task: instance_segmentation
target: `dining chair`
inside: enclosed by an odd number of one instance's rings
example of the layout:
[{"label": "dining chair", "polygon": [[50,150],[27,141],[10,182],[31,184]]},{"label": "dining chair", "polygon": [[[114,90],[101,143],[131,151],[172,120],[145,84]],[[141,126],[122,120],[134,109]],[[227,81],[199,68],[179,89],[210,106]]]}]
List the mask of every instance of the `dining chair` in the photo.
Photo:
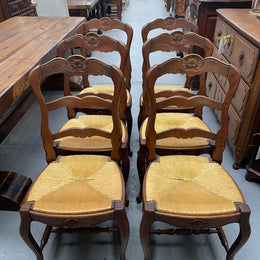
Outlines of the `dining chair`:
[{"label": "dining chair", "polygon": [[[250,213],[249,207],[246,203],[242,193],[230,175],[221,165],[227,134],[228,111],[230,103],[239,83],[240,73],[234,66],[211,57],[202,58],[194,53],[183,58],[172,58],[150,68],[147,73],[148,89],[151,106],[151,110],[148,118],[146,131],[141,133],[141,140],[147,160],[148,166],[143,181],[143,213],[140,228],[140,237],[144,253],[144,260],[151,259],[150,244],[150,238],[152,234],[182,235],[191,234],[217,234],[227,253],[226,260],[232,260],[237,252],[246,242],[250,235],[250,225],[249,221]],[[163,101],[164,104],[157,105],[155,97],[154,86],[156,79],[168,73],[182,73],[193,75],[210,71],[227,77],[229,81],[229,87],[226,98],[221,102],[202,95],[196,95],[189,97],[177,95]],[[160,115],[157,111],[158,106],[172,104],[180,106],[204,106],[221,111],[221,120],[220,127],[216,134],[212,133],[207,126],[200,122],[192,127],[180,125],[184,115],[183,113],[179,119],[179,125],[174,124],[169,113],[167,123],[169,127],[159,128]],[[194,140],[198,138],[204,142],[200,148],[204,151],[204,147],[210,146],[210,142],[214,143],[209,157],[205,156],[181,154],[176,155],[170,146],[173,145],[173,141],[183,147],[183,143],[192,144]],[[239,234],[230,248],[222,226],[236,222],[239,226]],[[160,230],[150,226],[155,222],[164,222],[174,227]],[[191,147],[188,153],[195,154]],[[196,120],[196,116],[191,116],[190,120]]]},{"label": "dining chair", "polygon": [[[216,148],[216,143],[221,141],[221,147],[225,146],[225,140],[227,131],[228,117],[222,107],[229,107],[232,96],[236,87],[236,83],[240,81],[240,76],[239,72],[233,74],[232,76],[227,72],[231,65],[209,57],[204,60],[198,55],[194,54],[189,54],[182,59],[177,57],[166,60],[161,64],[165,65],[154,65],[154,67],[166,68],[169,63],[169,70],[172,69],[173,74],[185,74],[189,76],[200,75],[204,76],[202,82],[205,82],[205,73],[214,72],[228,79],[230,86],[235,85],[234,87],[229,89],[226,99],[220,100],[224,105],[214,108],[220,116],[220,125],[216,138],[215,135],[204,120],[206,113],[202,108],[202,106],[192,105],[194,109],[192,113],[164,112],[156,113],[155,128],[160,139],[156,137],[156,143],[155,145],[156,153],[160,155],[177,154],[193,155],[208,154],[212,156]],[[148,118],[146,118],[141,125],[139,133],[139,149],[137,159],[137,165],[140,183],[140,192],[136,200],[140,202],[142,198],[142,186],[144,173],[147,165],[148,156],[147,151],[148,142],[146,135],[148,128]],[[176,93],[172,92],[170,96],[160,101],[156,101],[156,108],[157,112],[171,106],[179,106],[185,108],[170,101],[175,96],[185,96],[186,91],[177,91]],[[186,131],[199,131],[205,131],[211,133],[203,137],[195,136],[193,138],[182,138],[181,132],[185,136]],[[205,86],[203,83],[203,92],[199,96],[195,93],[188,96],[192,99],[198,97],[206,96]],[[168,135],[172,131],[180,131],[180,138],[176,138]],[[150,100],[150,105],[149,110],[153,109]],[[170,67],[171,64],[177,67],[175,68]],[[218,162],[221,162],[222,158],[218,158]],[[237,71],[232,68],[231,71]]]},{"label": "dining chair", "polygon": [[[130,97],[127,101],[127,109],[128,119],[127,124],[129,140],[130,140],[132,131],[132,114],[131,116],[132,99],[130,94],[131,86],[131,75],[132,67],[131,69],[130,51],[133,35],[133,28],[128,24],[121,21],[117,19],[112,19],[107,17],[103,17],[99,19],[93,19],[78,26],[77,33],[85,35],[90,31],[97,30],[101,33],[107,32],[105,33],[112,35],[112,37],[122,41],[122,37],[124,39],[123,43],[124,42],[127,48],[126,58],[124,71],[125,81],[125,86],[127,90],[127,95]],[[112,86],[106,85],[107,92],[111,93]],[[97,92],[100,87],[99,85],[91,87],[96,88]],[[105,91],[102,85],[102,91]],[[131,152],[130,150],[130,154],[132,154]]]},{"label": "dining chair", "polygon": [[36,2],[35,9],[36,7],[37,16],[52,17],[69,17],[69,12],[68,7],[67,0],[54,0],[56,1],[50,0],[37,0]]},{"label": "dining chair", "polygon": [[126,72],[125,75],[126,87],[130,92],[131,86],[131,73],[132,69],[131,67],[130,52],[133,35],[133,30],[132,26],[117,19],[112,19],[108,17],[103,17],[99,19],[90,19],[92,20],[86,22],[79,25],[77,29],[77,33],[80,34],[86,35],[89,31],[98,30],[100,34],[101,33],[110,33],[110,35],[118,40],[119,40],[123,41],[122,37],[123,38],[125,39],[124,42],[127,47],[127,56],[125,68]]},{"label": "dining chair", "polygon": [[[120,54],[120,68],[125,76],[126,48],[124,43],[113,38],[107,35],[99,35],[95,33],[91,32],[86,35],[78,34],[71,37],[62,41],[57,47],[57,55],[60,57],[64,57],[67,51],[72,49],[79,48],[82,55],[86,57],[88,53],[105,53],[112,52]],[[88,76],[84,74],[83,78],[82,89],[77,95],[85,95],[90,93],[94,93],[97,95],[101,95],[105,98],[111,99],[114,91],[114,86],[105,84],[101,85],[95,85],[90,86],[89,83]],[[131,107],[127,106],[127,104],[131,103],[131,97],[130,92],[126,90],[125,85],[123,87],[122,102],[124,105],[120,109],[120,114],[121,118],[127,125],[128,130],[131,132],[132,124],[132,120]],[[73,111],[68,111],[68,115],[70,118],[75,116],[75,113],[79,112],[83,112],[89,114],[111,114],[111,110],[107,110],[103,109],[102,110],[81,108]],[[65,91],[65,95],[73,95],[68,87]],[[130,153],[129,142],[127,143],[129,152]],[[129,166],[126,166],[127,170],[125,171],[129,172]],[[126,175],[128,176],[128,172]],[[129,132],[128,135],[129,138]]]},{"label": "dining chair", "polygon": [[147,40],[150,33],[155,30],[165,30],[172,31],[177,29],[181,29],[186,31],[198,33],[198,26],[194,23],[191,22],[184,18],[177,18],[169,16],[170,17],[163,18],[159,18],[147,23],[143,26],[141,31],[143,43]]},{"label": "dining chair", "polygon": [[[119,115],[119,106],[123,77],[122,72],[115,66],[107,64],[98,59],[92,58],[87,59],[79,55],[73,55],[66,59],[58,57],[44,64],[36,66],[30,73],[29,77],[31,86],[39,103],[41,112],[41,135],[48,165],[43,170],[31,186],[21,206],[20,213],[21,218],[20,233],[23,239],[32,250],[38,259],[43,259],[43,249],[47,242],[51,232],[65,232],[69,233],[85,231],[104,232],[117,231],[120,236],[120,259],[125,259],[125,252],[129,237],[129,226],[125,208],[125,184],[120,168],[120,155],[124,130]],[[113,80],[115,88],[112,103],[93,95],[79,97],[62,95],[54,100],[46,102],[41,89],[42,78],[55,73],[64,73],[66,80],[66,84],[69,84],[69,75],[105,75]],[[70,120],[57,132],[51,130],[49,110],[54,115],[56,110],[68,107],[74,108],[87,106],[95,108],[100,106],[111,107],[113,116],[99,120],[96,116],[90,120],[83,116]],[[57,150],[62,147],[72,143],[83,144],[86,137],[89,141],[90,151],[88,155],[83,153],[58,157]],[[35,240],[31,232],[31,224],[34,221],[42,223],[46,226],[40,245]],[[97,139],[107,143],[107,155],[95,154],[98,148],[95,144]],[[93,227],[98,224],[109,220],[116,222],[117,226],[109,228]],[[100,123],[99,129],[91,121]]]},{"label": "dining chair", "polygon": [[[181,31],[175,31],[171,33],[162,33],[155,37],[148,40],[144,43],[142,48],[143,58],[143,65],[142,69],[143,75],[143,92],[140,97],[138,121],[138,127],[140,128],[142,122],[149,112],[149,104],[148,99],[146,96],[146,88],[145,75],[147,71],[151,66],[150,58],[153,53],[164,52],[168,52],[172,56],[177,51],[182,51],[187,53],[191,53],[190,47],[196,47],[201,48],[205,55],[206,56],[211,56],[213,51],[214,46],[212,42],[208,39],[197,34],[192,32],[185,33]],[[165,98],[168,98],[172,91],[186,91],[185,95],[193,94],[193,91],[189,88],[191,88],[191,84],[192,78],[187,75],[185,85],[183,86],[175,84],[174,85],[168,84],[157,84],[155,87],[156,99],[161,101]],[[199,89],[198,94],[205,94],[205,83],[203,80],[203,76],[200,82],[201,87]],[[179,107],[172,107],[168,108],[164,108],[164,112],[169,111],[185,111]],[[190,108],[187,112],[192,111]]]}]

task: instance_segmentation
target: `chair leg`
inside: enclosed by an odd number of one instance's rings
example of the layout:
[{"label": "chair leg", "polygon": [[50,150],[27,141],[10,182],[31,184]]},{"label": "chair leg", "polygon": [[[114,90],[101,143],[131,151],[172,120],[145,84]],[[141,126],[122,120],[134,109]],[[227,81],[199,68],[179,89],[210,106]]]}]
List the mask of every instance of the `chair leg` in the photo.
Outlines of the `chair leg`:
[{"label": "chair leg", "polygon": [[128,180],[130,168],[130,162],[128,154],[128,148],[124,149],[122,149],[122,170],[124,178],[125,184],[126,185]]},{"label": "chair leg", "polygon": [[239,203],[237,204],[241,211],[240,224],[239,222],[240,230],[238,237],[232,245],[227,254],[226,259],[227,260],[233,260],[235,255],[238,251],[244,245],[248,239],[250,235],[251,231],[249,220],[250,214],[250,210],[248,206],[249,205],[243,204],[241,203],[240,205]]},{"label": "chair leg", "polygon": [[133,122],[131,111],[131,107],[127,107],[127,127],[129,140],[130,142],[132,130],[132,120]]},{"label": "chair leg", "polygon": [[[144,258],[145,260],[149,260],[151,259],[150,246],[150,228],[153,222],[153,213],[144,211],[141,222],[140,229],[140,238],[144,253]],[[146,208],[146,205],[145,206]]]},{"label": "chair leg", "polygon": [[142,104],[141,105],[141,101],[140,100],[140,105],[138,117],[138,123],[137,121],[138,125],[138,128],[139,130],[144,119],[144,108]]},{"label": "chair leg", "polygon": [[43,260],[43,256],[42,251],[37,243],[33,237],[31,233],[31,220],[29,211],[29,207],[22,207],[20,210],[21,221],[20,228],[20,234],[23,239],[28,246],[29,246],[36,256],[37,260]]},{"label": "chair leg", "polygon": [[120,247],[120,260],[124,260],[126,259],[125,254],[129,238],[130,235],[129,224],[125,210],[123,203],[120,201],[116,202],[115,203],[115,220],[117,223],[119,229],[120,235],[120,242],[121,240]]},{"label": "chair leg", "polygon": [[138,196],[136,198],[137,203],[140,203],[142,199],[142,188],[144,176],[145,170],[145,153],[144,148],[143,150],[141,145],[140,148],[138,152],[137,159],[137,166],[139,179],[140,185],[140,190]]}]

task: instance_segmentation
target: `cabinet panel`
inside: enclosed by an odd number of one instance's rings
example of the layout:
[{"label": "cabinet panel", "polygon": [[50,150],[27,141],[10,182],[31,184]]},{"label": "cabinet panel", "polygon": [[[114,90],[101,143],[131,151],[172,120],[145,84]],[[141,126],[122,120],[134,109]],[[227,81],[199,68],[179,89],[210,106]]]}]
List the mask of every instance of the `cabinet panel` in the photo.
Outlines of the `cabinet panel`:
[{"label": "cabinet panel", "polygon": [[[228,114],[229,118],[228,125],[228,140],[230,145],[232,149],[235,149],[236,145],[236,141],[240,126],[241,122],[241,120],[234,108],[231,104],[229,110]],[[219,101],[223,101],[225,98],[226,94],[218,84],[218,83],[213,84],[216,85],[215,100]],[[220,111],[215,111],[217,117],[220,121]]]},{"label": "cabinet panel", "polygon": [[245,79],[249,83],[251,83],[253,79],[259,55],[259,50],[252,44],[244,38],[237,34],[237,32],[229,26],[222,21],[223,20],[218,19],[214,36],[214,42],[219,49],[219,43],[220,41],[218,37],[223,37],[227,36],[231,37],[227,39],[223,48],[223,55],[233,64],[238,68]]},{"label": "cabinet panel", "polygon": [[[214,39],[215,49],[212,55],[226,62],[230,62],[237,67],[241,74],[241,79],[236,93],[231,102],[231,106],[229,112],[229,127],[228,140],[233,151],[234,159],[234,163],[233,167],[237,169],[241,163],[247,163],[251,155],[255,143],[252,137],[255,132],[259,129],[260,97],[260,64],[259,60],[260,40],[259,30],[260,26],[260,20],[255,16],[250,14],[249,9],[231,9],[217,9],[219,15],[217,19],[216,28],[214,34]],[[219,75],[215,75],[216,80],[223,88],[216,87],[215,95],[215,99],[222,99],[228,88],[228,81]],[[231,37],[224,46],[222,54],[218,54],[219,36],[225,36],[230,35]],[[208,75],[210,81],[214,80],[213,75]],[[213,86],[217,85],[212,83]]]},{"label": "cabinet panel", "polygon": [[30,0],[0,0],[0,22],[14,16],[27,16],[25,15],[31,16],[35,16],[36,14],[34,9],[32,7],[31,9],[31,4]]}]

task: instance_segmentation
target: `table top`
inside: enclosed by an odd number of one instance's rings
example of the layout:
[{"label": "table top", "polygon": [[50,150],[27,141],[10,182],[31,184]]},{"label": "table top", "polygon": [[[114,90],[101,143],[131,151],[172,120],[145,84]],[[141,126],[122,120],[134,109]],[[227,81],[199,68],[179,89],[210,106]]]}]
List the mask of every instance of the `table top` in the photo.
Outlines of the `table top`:
[{"label": "table top", "polygon": [[77,26],[86,20],[82,17],[29,17],[22,16],[11,18],[0,23],[0,119],[4,113],[15,99],[29,86],[28,76],[31,69],[38,64],[46,61],[56,56],[56,47],[58,43],[64,39],[64,38],[76,33]]},{"label": "table top", "polygon": [[100,0],[67,0],[68,4],[68,9],[90,9],[94,8],[99,1]]}]

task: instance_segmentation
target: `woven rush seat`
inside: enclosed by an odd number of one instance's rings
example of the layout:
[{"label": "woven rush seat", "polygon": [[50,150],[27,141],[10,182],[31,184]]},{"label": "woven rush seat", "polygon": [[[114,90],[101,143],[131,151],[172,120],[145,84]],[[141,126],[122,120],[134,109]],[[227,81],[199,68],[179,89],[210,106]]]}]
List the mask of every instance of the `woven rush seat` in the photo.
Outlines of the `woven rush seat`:
[{"label": "woven rush seat", "polygon": [[[186,129],[191,128],[195,128],[195,127],[209,131],[211,130],[208,127],[201,119],[190,114],[184,113],[157,113],[155,123],[155,130],[157,133],[174,128],[181,128]],[[170,137],[156,140],[156,146],[167,147],[197,147],[204,146],[209,144],[207,139],[202,137],[186,138],[187,139],[181,138]],[[141,140],[146,140],[145,134],[147,126],[148,118],[146,118],[141,126],[140,130]]]},{"label": "woven rush seat", "polygon": [[[114,86],[112,85],[94,85],[88,88],[83,89],[78,95],[90,92],[94,92],[95,94],[103,92],[104,93],[108,94],[113,95],[114,91]],[[131,95],[128,89],[126,90],[127,100],[127,105],[130,105],[131,103]]]},{"label": "woven rush seat", "polygon": [[[82,138],[78,137],[69,136],[67,137],[61,138],[54,140],[59,143],[59,148],[68,148],[80,150],[80,149],[84,150],[88,149],[93,151],[102,149],[107,150],[111,150],[112,148],[111,140],[100,136],[95,136]],[[65,130],[66,129],[75,127],[84,129],[86,127],[95,127],[106,131],[111,132],[113,127],[112,116],[106,115],[82,115],[77,118],[74,118],[68,121],[59,131]],[[124,123],[121,120],[122,132],[122,142],[126,144],[127,138],[127,131]]]},{"label": "woven rush seat", "polygon": [[111,209],[111,204],[113,200],[122,200],[123,185],[119,167],[116,162],[110,160],[108,156],[84,155],[75,155],[73,156],[67,156],[59,158],[58,160],[49,164],[42,172],[34,183],[27,200],[28,202],[35,201],[33,208],[34,211],[52,214],[82,214],[100,212]]},{"label": "woven rush seat", "polygon": [[163,156],[159,157],[159,163],[155,161],[150,166],[146,176],[146,201],[156,201],[157,210],[161,212],[183,215],[193,215],[191,216],[225,214],[237,212],[234,202],[244,202],[244,198],[234,181],[228,174],[219,164],[212,162],[207,157],[175,155],[177,156]]}]

